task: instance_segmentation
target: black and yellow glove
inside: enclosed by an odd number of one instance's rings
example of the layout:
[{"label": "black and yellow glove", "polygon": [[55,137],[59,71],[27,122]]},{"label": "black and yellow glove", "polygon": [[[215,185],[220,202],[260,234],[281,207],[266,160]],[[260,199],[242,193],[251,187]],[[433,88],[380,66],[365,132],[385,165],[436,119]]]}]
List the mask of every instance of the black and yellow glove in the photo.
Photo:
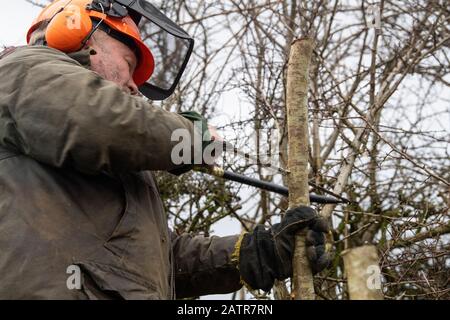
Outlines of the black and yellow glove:
[{"label": "black and yellow glove", "polygon": [[329,266],[330,258],[325,248],[325,234],[329,231],[328,224],[324,219],[320,218],[311,207],[301,206],[294,209],[288,210],[279,224],[275,224],[268,230],[262,225],[258,225],[253,232],[244,234],[237,243],[234,257],[236,258],[241,277],[244,283],[252,289],[261,289],[267,292],[272,288],[275,279],[282,280],[292,276],[293,271],[292,264],[296,233],[304,228],[308,228],[306,240],[306,246],[307,256],[311,266],[313,273],[317,273]]}]

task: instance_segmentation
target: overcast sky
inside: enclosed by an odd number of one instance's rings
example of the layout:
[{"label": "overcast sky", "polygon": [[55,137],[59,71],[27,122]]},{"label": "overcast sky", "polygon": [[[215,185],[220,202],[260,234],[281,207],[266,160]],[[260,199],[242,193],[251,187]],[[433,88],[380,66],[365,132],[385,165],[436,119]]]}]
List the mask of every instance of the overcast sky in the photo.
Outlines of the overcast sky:
[{"label": "overcast sky", "polygon": [[33,21],[40,12],[40,8],[36,7],[24,0],[0,0],[1,5],[0,16],[0,45],[5,46],[11,46],[24,45],[26,42],[26,34],[28,29]]}]

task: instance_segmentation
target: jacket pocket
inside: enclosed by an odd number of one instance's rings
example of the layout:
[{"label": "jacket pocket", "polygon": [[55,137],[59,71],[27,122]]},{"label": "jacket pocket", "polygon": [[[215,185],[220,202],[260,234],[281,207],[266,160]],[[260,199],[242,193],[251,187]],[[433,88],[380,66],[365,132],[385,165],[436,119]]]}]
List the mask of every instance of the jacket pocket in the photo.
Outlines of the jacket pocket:
[{"label": "jacket pocket", "polygon": [[115,299],[134,300],[157,300],[162,299],[155,285],[147,280],[120,268],[110,265],[98,263],[90,261],[76,262],[74,263],[80,267],[83,275],[82,288],[83,293],[91,300]]},{"label": "jacket pocket", "polygon": [[120,258],[126,258],[130,253],[128,249],[130,245],[133,238],[133,234],[136,233],[136,225],[138,222],[136,208],[136,204],[134,198],[130,194],[130,186],[126,179],[120,177],[123,186],[124,198],[125,204],[123,213],[118,223],[104,243],[104,247]]}]

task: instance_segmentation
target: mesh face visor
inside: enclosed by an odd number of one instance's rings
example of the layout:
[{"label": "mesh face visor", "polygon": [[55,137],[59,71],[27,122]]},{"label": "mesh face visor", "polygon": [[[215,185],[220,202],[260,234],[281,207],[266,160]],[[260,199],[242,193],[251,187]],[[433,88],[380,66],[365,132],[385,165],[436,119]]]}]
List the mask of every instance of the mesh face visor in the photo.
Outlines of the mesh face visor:
[{"label": "mesh face visor", "polygon": [[120,4],[124,6],[128,9],[128,13],[133,19],[139,27],[142,39],[145,44],[151,51],[154,57],[155,63],[155,68],[153,73],[149,80],[139,88],[142,94],[152,100],[163,100],[169,97],[174,91],[183,73],[188,62],[193,49],[194,41],[187,33],[150,3],[145,0],[115,0],[116,4]]}]

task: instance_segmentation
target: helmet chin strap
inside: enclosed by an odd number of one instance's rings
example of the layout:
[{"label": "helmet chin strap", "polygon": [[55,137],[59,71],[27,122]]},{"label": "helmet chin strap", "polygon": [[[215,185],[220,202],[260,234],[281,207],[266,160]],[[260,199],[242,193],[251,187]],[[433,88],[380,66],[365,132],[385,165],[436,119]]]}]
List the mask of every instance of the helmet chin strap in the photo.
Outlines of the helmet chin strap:
[{"label": "helmet chin strap", "polygon": [[[82,48],[84,48],[87,43],[91,38],[95,32],[96,31],[99,29],[102,24],[104,20],[104,18],[102,18],[93,28],[91,31],[82,42]],[[101,7],[102,13],[103,14],[105,15],[105,10],[102,4],[100,2],[99,5]]]}]

